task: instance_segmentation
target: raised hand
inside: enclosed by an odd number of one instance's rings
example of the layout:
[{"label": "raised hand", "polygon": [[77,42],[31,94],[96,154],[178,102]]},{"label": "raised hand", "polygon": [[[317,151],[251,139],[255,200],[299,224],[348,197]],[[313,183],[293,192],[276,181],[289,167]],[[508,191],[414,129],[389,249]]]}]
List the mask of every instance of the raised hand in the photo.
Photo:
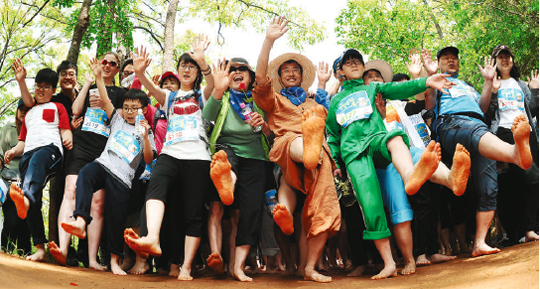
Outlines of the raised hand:
[{"label": "raised hand", "polygon": [[438,73],[440,74],[435,74],[427,78],[426,82],[426,86],[434,88],[440,91],[443,91],[443,89],[450,89],[456,83],[451,82],[446,78],[451,76],[448,74],[444,74]]},{"label": "raised hand", "polygon": [[493,80],[494,77],[496,73],[495,59],[493,59],[489,56],[485,56],[487,57],[484,57],[484,67],[483,67],[479,64],[478,66],[481,73],[485,80]]},{"label": "raised hand", "polygon": [[101,76],[102,70],[101,65],[96,58],[92,58],[89,63],[89,66],[93,73],[96,78],[101,78]]},{"label": "raised hand", "polygon": [[15,77],[18,82],[24,81],[27,75],[27,73],[26,69],[23,65],[20,59],[16,58],[18,59],[15,59],[13,64],[12,66],[13,72],[14,70]]},{"label": "raised hand", "polygon": [[531,77],[527,76],[528,84],[530,89],[538,89],[539,87],[539,74],[538,70],[532,70],[531,73]]},{"label": "raised hand", "polygon": [[141,45],[139,49],[137,49],[136,54],[133,54],[133,52],[131,52],[131,56],[133,60],[133,67],[135,72],[139,74],[143,74],[150,64],[153,58],[149,58],[149,53],[147,53],[146,48]]},{"label": "raised hand", "polygon": [[161,76],[160,75],[156,75],[152,77],[152,82],[157,86],[161,85],[160,84],[160,80]]},{"label": "raised hand", "polygon": [[91,74],[86,74],[85,77],[85,82],[91,84],[95,81],[95,79],[93,75]]},{"label": "raised hand", "polygon": [[204,53],[209,46],[210,42],[208,36],[204,34],[199,34],[195,41],[192,45],[193,52],[188,52],[189,55],[198,63],[206,62],[205,61],[204,56]]},{"label": "raised hand", "polygon": [[431,54],[432,53],[428,50],[424,49],[422,51],[422,59],[427,72],[428,72],[428,75],[432,75],[438,72],[438,68],[439,70],[437,57],[436,56],[434,61]]},{"label": "raised hand", "polygon": [[411,49],[409,53],[409,61],[410,62],[406,63],[407,69],[412,78],[415,79],[419,77],[422,69],[421,55],[420,51],[419,51],[415,49]]},{"label": "raised hand", "polygon": [[375,105],[382,119],[386,119],[386,105],[384,100],[383,99],[382,94],[378,93],[375,99]]},{"label": "raised hand", "polygon": [[286,27],[289,21],[284,16],[280,16],[276,18],[273,18],[271,23],[270,24],[266,33],[266,38],[272,41],[274,41],[284,35],[284,34],[290,29]]},{"label": "raised hand", "polygon": [[223,94],[228,88],[233,76],[233,73],[229,73],[231,62],[227,62],[225,58],[221,59],[223,60],[218,60],[217,65],[212,63],[213,69],[214,85],[214,96],[217,100],[221,99]]},{"label": "raised hand", "polygon": [[498,74],[496,71],[495,76],[493,79],[492,90],[493,93],[497,93],[501,86],[501,76],[498,76]]},{"label": "raised hand", "polygon": [[319,62],[318,68],[317,71],[317,75],[319,83],[323,83],[326,84],[330,78],[332,74],[332,70],[329,68],[329,64],[324,62]]}]

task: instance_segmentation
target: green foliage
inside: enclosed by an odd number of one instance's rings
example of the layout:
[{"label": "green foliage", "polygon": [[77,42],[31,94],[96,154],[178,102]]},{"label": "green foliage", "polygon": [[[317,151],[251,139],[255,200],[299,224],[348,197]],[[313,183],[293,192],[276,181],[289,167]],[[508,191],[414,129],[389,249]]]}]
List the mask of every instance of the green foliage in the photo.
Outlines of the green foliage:
[{"label": "green foliage", "polygon": [[[490,56],[494,47],[499,44],[507,44],[514,54],[516,64],[524,74],[529,74],[532,69],[538,68],[538,41],[539,37],[538,14],[538,0],[517,1],[491,0],[473,2],[452,0],[412,1],[366,0],[349,0],[347,7],[336,20],[338,26],[336,30],[341,43],[348,47],[355,48],[369,55],[371,59],[382,59],[388,61],[394,69],[394,73],[407,71],[405,64],[410,49],[427,48],[435,55],[439,49],[451,45],[460,48],[460,77],[472,83],[479,90],[484,81],[478,70],[477,64],[483,64],[483,56]],[[441,26],[442,38],[438,33],[435,22]]]}]

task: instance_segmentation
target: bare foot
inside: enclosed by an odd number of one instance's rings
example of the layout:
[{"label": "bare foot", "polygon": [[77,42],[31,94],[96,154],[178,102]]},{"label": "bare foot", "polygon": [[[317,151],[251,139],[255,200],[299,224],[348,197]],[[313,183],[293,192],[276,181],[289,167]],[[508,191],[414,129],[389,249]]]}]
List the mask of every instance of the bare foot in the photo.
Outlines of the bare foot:
[{"label": "bare foot", "polygon": [[455,259],[457,257],[455,256],[450,256],[442,254],[440,254],[436,253],[438,254],[434,254],[428,257],[432,264],[434,264],[444,262]]},{"label": "bare foot", "polygon": [[85,239],[86,237],[86,224],[80,216],[77,220],[69,222],[62,222],[61,225],[64,230],[68,233],[73,235],[76,236],[81,239]]},{"label": "bare foot", "polygon": [[169,273],[170,272],[163,268],[158,268],[157,271],[158,274],[161,275],[168,275]]},{"label": "bare foot", "polygon": [[183,266],[180,271],[179,275],[178,276],[178,280],[181,281],[189,281],[193,280],[193,277],[191,275],[191,268],[187,268],[187,266]]},{"label": "bare foot", "polygon": [[117,264],[111,264],[111,270],[114,275],[119,275],[123,276],[128,274],[127,273],[121,269],[119,265]]},{"label": "bare foot", "polygon": [[287,265],[285,269],[284,275],[289,276],[295,275],[296,271],[295,265],[293,264],[289,265],[291,266]]},{"label": "bare foot", "polygon": [[128,238],[126,237],[131,237],[131,239],[138,239],[141,237],[131,228],[126,228],[124,231],[124,238],[126,242],[127,244],[128,242]]},{"label": "bare foot", "polygon": [[36,246],[37,252],[29,256],[26,257],[27,260],[33,261],[42,262],[46,260],[46,252],[44,248],[44,244],[40,244]]},{"label": "bare foot", "polygon": [[524,115],[521,114],[514,119],[511,129],[513,133],[515,143],[514,150],[514,154],[515,164],[526,170],[530,168],[532,164],[532,157],[529,144],[530,126],[526,119]]},{"label": "bare foot", "polygon": [[234,186],[233,181],[231,175],[231,166],[227,159],[227,155],[225,151],[221,150],[213,155],[211,165],[210,175],[213,182],[218,192],[220,197],[223,204],[228,206],[232,204],[234,200]]},{"label": "bare foot", "polygon": [[309,281],[311,280],[312,281],[323,283],[327,283],[332,282],[332,277],[328,276],[325,276],[319,273],[313,269],[312,270],[306,269],[304,277],[304,280]]},{"label": "bare foot", "polygon": [[131,257],[127,257],[128,254],[125,254],[126,257],[124,258],[120,267],[123,271],[127,271],[131,269],[134,265],[136,262],[134,258],[130,256]]},{"label": "bare foot", "polygon": [[425,254],[423,254],[418,256],[416,262],[416,266],[426,266],[431,265],[431,261],[429,260]]},{"label": "bare foot", "polygon": [[420,160],[418,162],[414,167],[413,171],[409,178],[405,187],[405,190],[408,195],[414,195],[420,188],[433,174],[436,170],[441,159],[441,153],[440,144],[435,142],[436,141],[431,141],[421,156]]},{"label": "bare foot", "polygon": [[218,274],[222,274],[223,272],[223,261],[219,253],[217,252],[213,252],[206,260],[208,265],[214,272]]},{"label": "bare foot", "polygon": [[102,266],[101,264],[94,260],[89,262],[89,268],[92,269],[100,271],[107,271],[107,267],[106,266]]},{"label": "bare foot", "polygon": [[58,248],[58,247],[54,241],[50,241],[48,245],[49,250],[52,256],[55,260],[57,263],[57,264],[65,266],[66,264],[66,255],[63,254],[60,248]]},{"label": "bare foot", "polygon": [[404,275],[410,275],[415,273],[416,271],[416,264],[414,259],[411,260],[407,261],[406,260],[403,270],[401,270],[401,274]]},{"label": "bare foot", "polygon": [[286,235],[291,235],[294,231],[293,218],[292,216],[284,204],[278,203],[274,208],[272,212],[273,218],[276,223],[282,230]]},{"label": "bare foot", "polygon": [[395,264],[393,264],[389,266],[386,266],[376,275],[370,278],[373,280],[384,279],[391,277],[396,277],[397,275],[396,267]]},{"label": "bare foot", "polygon": [[488,255],[500,252],[500,249],[491,247],[484,243],[485,244],[478,245],[478,247],[475,243],[472,253],[472,257],[476,257],[484,255]]},{"label": "bare foot", "polygon": [[232,273],[232,277],[240,281],[245,282],[251,282],[254,280],[250,277],[246,276],[243,270],[239,268],[234,268],[234,270],[230,273]]},{"label": "bare foot", "polygon": [[143,259],[139,257],[138,256],[135,263],[132,267],[128,272],[129,274],[142,275],[146,273],[150,269],[148,264],[145,259]]},{"label": "bare foot", "polygon": [[525,242],[538,241],[539,239],[539,235],[537,234],[533,231],[528,231],[525,236]]},{"label": "bare foot", "polygon": [[169,276],[174,277],[178,277],[180,273],[180,266],[176,264],[172,264],[170,265]]},{"label": "bare foot", "polygon": [[456,196],[461,196],[465,191],[469,177],[471,162],[469,153],[462,145],[458,143],[454,154],[453,161],[449,178],[450,189],[453,191]]},{"label": "bare foot", "polygon": [[364,272],[366,268],[366,266],[362,265],[360,266],[356,266],[351,272],[346,275],[349,277],[355,277],[363,275]]},{"label": "bare foot", "polygon": [[134,239],[129,236],[124,236],[128,241],[128,246],[132,249],[138,254],[141,252],[147,253],[154,256],[161,256],[162,252],[162,251],[159,244],[156,240],[151,240],[147,237],[142,237],[138,239]]},{"label": "bare foot", "polygon": [[326,109],[320,105],[303,112],[302,120],[303,154],[303,161],[305,168],[310,170],[317,167],[320,157],[324,136],[327,113]]},{"label": "bare foot", "polygon": [[26,219],[28,210],[29,208],[29,201],[25,201],[25,197],[24,194],[21,189],[15,183],[11,183],[10,190],[10,197],[15,205],[17,211],[18,217],[22,219]]}]

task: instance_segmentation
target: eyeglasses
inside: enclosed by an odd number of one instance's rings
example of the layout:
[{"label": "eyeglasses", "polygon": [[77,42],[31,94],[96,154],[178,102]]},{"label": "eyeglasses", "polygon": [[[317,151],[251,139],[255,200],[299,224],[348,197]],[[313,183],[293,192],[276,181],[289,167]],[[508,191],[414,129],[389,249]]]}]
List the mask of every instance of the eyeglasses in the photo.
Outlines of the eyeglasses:
[{"label": "eyeglasses", "polygon": [[75,77],[76,75],[77,74],[73,72],[67,73],[68,72],[63,72],[59,75],[62,77]]},{"label": "eyeglasses", "polygon": [[243,65],[241,66],[235,67],[231,66],[229,70],[229,73],[236,72],[236,71],[243,72],[247,71],[250,69],[247,66]]},{"label": "eyeglasses", "polygon": [[129,113],[136,112],[138,111],[136,110],[143,108],[141,107],[132,107],[134,108],[128,107],[122,107],[123,110]]},{"label": "eyeglasses", "polygon": [[197,69],[197,67],[193,65],[188,65],[182,64],[179,66],[180,70],[185,70],[187,69],[189,71],[195,71],[193,70]]},{"label": "eyeglasses", "polygon": [[53,88],[51,87],[53,86],[41,86],[36,84],[35,87],[34,85],[36,91],[40,90],[43,91],[47,91]]},{"label": "eyeglasses", "polygon": [[295,68],[291,69],[285,69],[280,72],[284,75],[293,74],[300,74],[301,72],[302,71],[298,68]]},{"label": "eyeglasses", "polygon": [[347,62],[343,63],[343,66],[354,66],[358,65],[362,63],[360,60],[356,59],[351,59],[353,60],[348,60]]},{"label": "eyeglasses", "polygon": [[116,67],[117,66],[117,62],[113,61],[109,61],[105,59],[104,60],[103,59],[101,63],[103,66],[107,66],[108,65],[112,67]]}]

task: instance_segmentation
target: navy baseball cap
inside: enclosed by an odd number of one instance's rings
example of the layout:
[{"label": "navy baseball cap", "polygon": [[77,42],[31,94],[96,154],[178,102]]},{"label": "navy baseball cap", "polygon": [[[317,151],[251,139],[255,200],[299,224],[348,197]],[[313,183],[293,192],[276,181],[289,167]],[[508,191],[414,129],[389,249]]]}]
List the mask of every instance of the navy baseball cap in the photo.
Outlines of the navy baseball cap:
[{"label": "navy baseball cap", "polygon": [[336,74],[337,72],[338,66],[339,68],[341,63],[342,57],[341,55],[334,61],[333,66],[333,73]]},{"label": "navy baseball cap", "polygon": [[448,52],[449,52],[457,56],[459,55],[459,49],[455,47],[451,46],[447,47],[446,47],[438,51],[437,55],[437,59],[439,59],[442,54]]}]

